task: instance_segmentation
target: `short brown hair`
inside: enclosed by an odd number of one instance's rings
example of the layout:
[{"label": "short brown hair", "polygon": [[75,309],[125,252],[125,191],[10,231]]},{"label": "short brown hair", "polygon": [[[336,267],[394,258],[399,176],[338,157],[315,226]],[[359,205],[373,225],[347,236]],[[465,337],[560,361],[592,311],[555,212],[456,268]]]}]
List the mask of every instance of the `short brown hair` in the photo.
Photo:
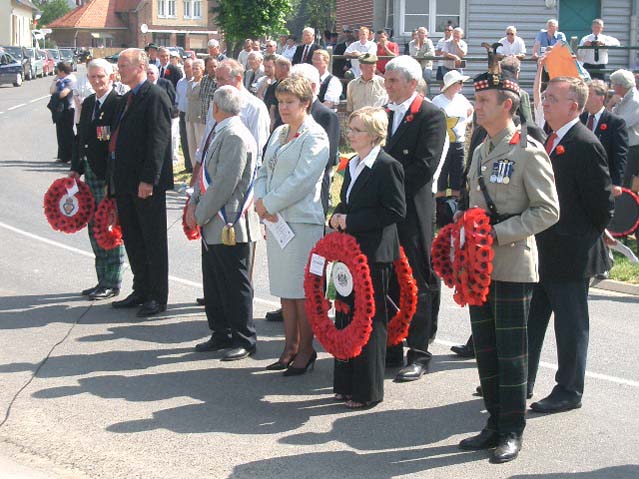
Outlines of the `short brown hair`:
[{"label": "short brown hair", "polygon": [[303,103],[308,103],[308,109],[309,111],[313,100],[313,91],[311,82],[307,79],[301,76],[292,76],[281,81],[276,88],[276,96],[278,97],[283,94],[289,94],[295,96]]},{"label": "short brown hair", "polygon": [[556,77],[550,80],[548,84],[559,83],[567,83],[569,87],[569,91],[572,97],[571,99],[577,102],[579,109],[583,110],[588,97],[588,87],[581,78],[568,77],[564,76],[562,77]]}]

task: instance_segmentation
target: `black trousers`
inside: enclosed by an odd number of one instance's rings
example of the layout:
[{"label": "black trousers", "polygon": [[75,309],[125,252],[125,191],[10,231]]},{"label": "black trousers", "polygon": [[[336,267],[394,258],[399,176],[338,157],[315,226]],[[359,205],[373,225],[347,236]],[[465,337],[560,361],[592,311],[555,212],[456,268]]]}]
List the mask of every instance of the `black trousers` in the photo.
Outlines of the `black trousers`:
[{"label": "black trousers", "polygon": [[62,161],[67,162],[71,162],[73,154],[74,144],[75,143],[74,138],[75,137],[73,128],[74,124],[74,109],[69,109],[62,112],[58,122],[56,122],[56,132],[58,147],[58,158]]},{"label": "black trousers", "polygon": [[[435,335],[437,328],[437,321],[440,303],[440,284],[439,279],[434,273],[431,266],[429,256],[425,253],[430,250],[432,239],[428,239],[425,245],[414,210],[409,206],[406,219],[400,226],[400,241],[413,271],[413,275],[418,288],[418,299],[416,312],[412,320],[406,342],[409,349],[407,356],[408,363],[418,362],[427,363],[432,355],[428,350],[430,341]],[[387,349],[387,356],[389,361],[394,363],[403,360],[403,347],[401,344]],[[396,276],[392,274],[389,284],[390,296],[395,304],[399,306],[399,286]]]},{"label": "black trousers", "polygon": [[554,325],[558,359],[558,370],[555,376],[556,384],[553,393],[567,399],[580,399],[583,394],[589,336],[589,316],[587,299],[589,288],[589,278],[575,280],[542,280],[534,287],[528,324],[529,352],[528,390],[532,392],[534,385],[545,335],[551,314],[554,313]]},{"label": "black trousers", "polygon": [[222,244],[208,245],[203,244],[202,262],[205,308],[209,327],[213,334],[214,339],[220,342],[227,342],[230,347],[243,347],[250,350],[255,347],[257,339],[256,331],[253,319],[253,288],[250,277],[251,267],[255,242],[227,246]]},{"label": "black trousers", "polygon": [[117,194],[117,204],[119,219],[122,228],[123,240],[134,277],[133,282],[133,291],[147,300],[155,300],[161,304],[166,304],[168,299],[168,255],[166,205],[166,195],[164,191],[154,191],[153,195],[146,199],[141,199],[130,193]]},{"label": "black trousers", "polygon": [[[358,357],[347,361],[335,360],[334,371],[334,393],[349,396],[356,402],[379,402],[383,400],[383,386],[386,356],[388,312],[386,297],[388,293],[388,284],[392,269],[392,264],[376,263],[371,263],[371,277],[373,285],[376,311],[372,321],[372,331],[369,340]],[[336,328],[343,329],[350,323],[351,315],[339,311],[336,315]],[[339,300],[347,304],[352,312],[354,303],[354,297],[352,293],[348,298],[337,296]]]},{"label": "black trousers", "polygon": [[185,116],[185,112],[179,112],[179,122],[180,142],[185,162],[185,169],[188,171],[192,171],[193,167],[192,162],[189,151],[187,137],[187,133]]}]

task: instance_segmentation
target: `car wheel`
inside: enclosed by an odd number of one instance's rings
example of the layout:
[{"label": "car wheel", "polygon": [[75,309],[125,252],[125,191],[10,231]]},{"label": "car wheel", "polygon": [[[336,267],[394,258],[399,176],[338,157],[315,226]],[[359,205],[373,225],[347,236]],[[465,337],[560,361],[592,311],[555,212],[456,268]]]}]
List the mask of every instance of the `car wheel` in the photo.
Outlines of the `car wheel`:
[{"label": "car wheel", "polygon": [[16,82],[13,83],[14,87],[18,87],[22,86],[23,81],[23,77],[22,73],[20,73],[17,75]]}]

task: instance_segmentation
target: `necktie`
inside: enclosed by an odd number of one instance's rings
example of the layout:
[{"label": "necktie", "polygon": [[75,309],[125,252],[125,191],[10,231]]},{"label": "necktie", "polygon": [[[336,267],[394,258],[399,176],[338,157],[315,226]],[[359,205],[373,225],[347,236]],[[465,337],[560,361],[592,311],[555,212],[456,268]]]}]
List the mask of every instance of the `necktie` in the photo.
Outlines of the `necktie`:
[{"label": "necktie", "polygon": [[587,121],[587,128],[592,131],[594,131],[594,115],[590,114]]},{"label": "necktie", "polygon": [[164,76],[165,68],[162,66],[160,69],[160,78],[163,78]]},{"label": "necktie", "polygon": [[309,46],[307,44],[304,49],[304,50],[302,58],[302,63],[306,63],[308,54],[308,50]]},{"label": "necktie", "polygon": [[100,101],[96,99],[94,108],[93,117],[93,121],[97,120],[98,116],[99,116],[100,108],[101,108]]},{"label": "necktie", "polygon": [[113,134],[110,139],[109,146],[109,151],[114,159],[114,154],[116,149],[117,139],[122,122],[123,118],[133,101],[134,94],[131,92],[128,97],[125,107],[121,115],[114,133]]},{"label": "necktie", "polygon": [[548,138],[545,146],[547,154],[550,155],[553,150],[555,139],[556,141],[557,135],[554,131]]},{"label": "necktie", "polygon": [[[594,53],[594,61],[597,62],[599,61],[599,52],[598,48],[595,48]],[[598,40],[598,38],[595,34],[594,41],[597,42]]]}]

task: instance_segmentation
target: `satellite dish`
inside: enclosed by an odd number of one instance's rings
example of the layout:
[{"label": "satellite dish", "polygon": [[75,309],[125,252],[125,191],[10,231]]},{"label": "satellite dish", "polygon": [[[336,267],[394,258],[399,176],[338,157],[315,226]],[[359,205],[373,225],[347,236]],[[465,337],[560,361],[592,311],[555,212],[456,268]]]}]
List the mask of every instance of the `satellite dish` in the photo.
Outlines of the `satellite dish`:
[{"label": "satellite dish", "polygon": [[147,33],[149,29],[147,24],[142,24],[141,23],[140,28],[141,33],[145,34]]}]

